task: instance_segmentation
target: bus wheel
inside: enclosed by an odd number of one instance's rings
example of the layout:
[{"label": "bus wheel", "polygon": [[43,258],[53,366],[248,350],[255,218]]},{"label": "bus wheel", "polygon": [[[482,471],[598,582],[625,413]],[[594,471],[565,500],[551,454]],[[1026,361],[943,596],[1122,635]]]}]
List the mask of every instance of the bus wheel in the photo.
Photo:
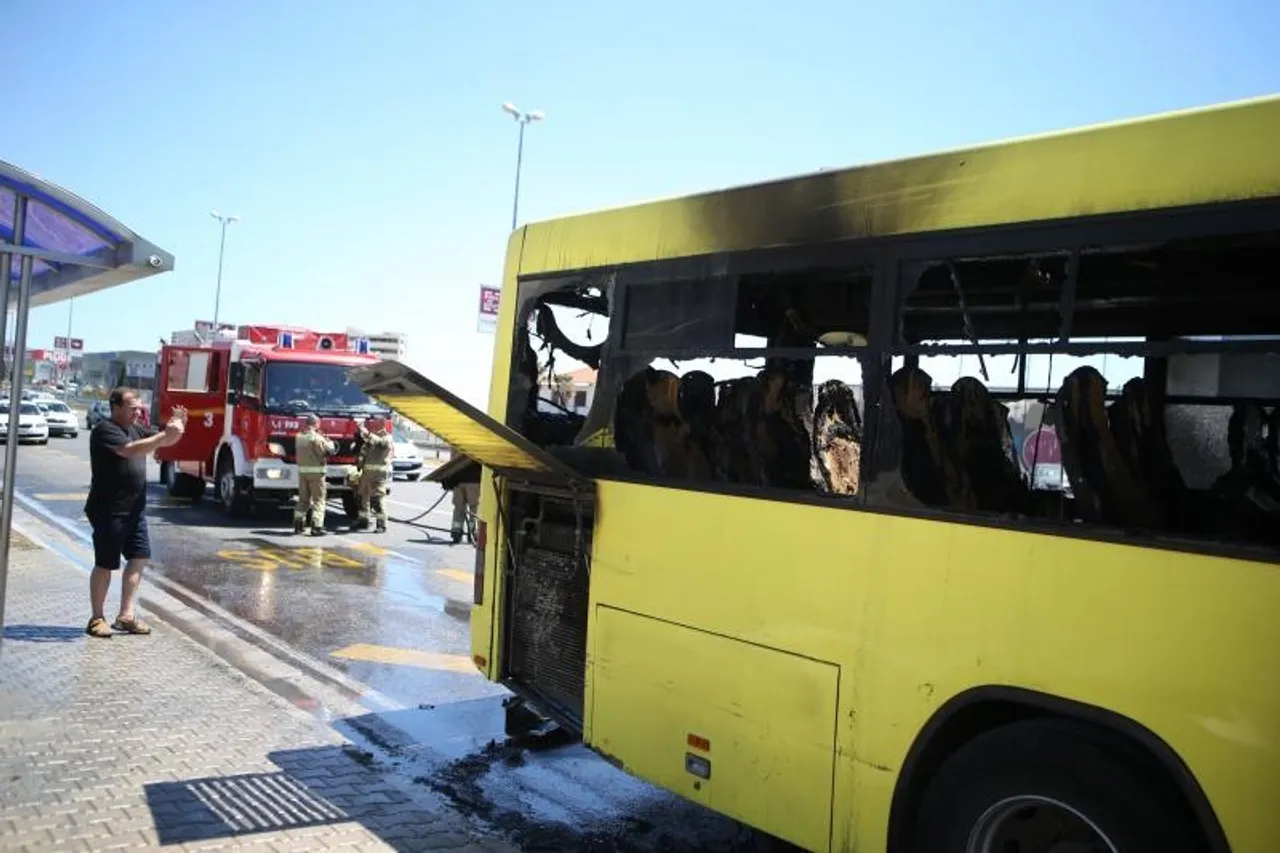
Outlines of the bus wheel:
[{"label": "bus wheel", "polygon": [[928,785],[919,811],[914,834],[914,853],[1002,853],[1011,849],[1024,853],[1055,853],[1061,849],[1089,853],[1200,853],[1199,834],[1183,809],[1150,776],[1150,771],[1112,752],[1079,727],[1062,721],[1030,720],[1001,727],[974,738],[946,760]]}]

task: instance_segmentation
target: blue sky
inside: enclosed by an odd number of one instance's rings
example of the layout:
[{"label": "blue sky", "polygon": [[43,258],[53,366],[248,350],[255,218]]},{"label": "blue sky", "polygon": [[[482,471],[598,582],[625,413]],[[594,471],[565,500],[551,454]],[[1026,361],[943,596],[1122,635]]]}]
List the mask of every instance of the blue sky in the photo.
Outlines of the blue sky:
[{"label": "blue sky", "polygon": [[[529,220],[797,173],[1280,91],[1280,7],[1273,2],[944,2],[560,2],[376,2],[221,0],[212,4],[164,0],[7,0],[0,80],[19,91],[2,99],[0,157],[83,195],[177,257],[175,272],[76,301],[73,332],[91,350],[155,347],[160,337],[212,315],[218,232],[210,208],[244,217],[229,230],[221,314],[229,322],[296,323],[337,330],[351,324],[409,332],[409,362],[473,400],[485,400],[493,339],[476,331],[478,285],[498,281],[509,223],[517,127],[499,108],[504,100],[549,114],[527,134],[520,219]],[[29,344],[46,347],[67,328],[65,304],[34,311]]]}]

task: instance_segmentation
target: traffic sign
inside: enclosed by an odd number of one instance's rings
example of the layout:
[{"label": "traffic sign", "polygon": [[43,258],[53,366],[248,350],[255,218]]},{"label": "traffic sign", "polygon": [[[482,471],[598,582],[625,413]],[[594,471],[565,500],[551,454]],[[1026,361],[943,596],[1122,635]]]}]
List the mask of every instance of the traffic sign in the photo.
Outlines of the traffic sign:
[{"label": "traffic sign", "polygon": [[54,337],[54,344],[53,349],[67,351],[82,351],[84,344],[83,339],[60,336]]},{"label": "traffic sign", "polygon": [[1042,426],[1028,436],[1023,443],[1021,451],[1021,456],[1026,470],[1031,471],[1037,466],[1046,465],[1061,465],[1062,461],[1061,444],[1053,427]]},{"label": "traffic sign", "polygon": [[500,301],[500,292],[499,288],[481,285],[478,330],[483,333],[490,333],[496,330]]}]

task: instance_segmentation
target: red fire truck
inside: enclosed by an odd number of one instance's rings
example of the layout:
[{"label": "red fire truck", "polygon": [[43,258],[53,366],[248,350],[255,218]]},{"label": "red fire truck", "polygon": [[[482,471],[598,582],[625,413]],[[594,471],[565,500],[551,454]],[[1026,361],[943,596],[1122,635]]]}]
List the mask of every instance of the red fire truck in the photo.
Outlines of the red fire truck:
[{"label": "red fire truck", "polygon": [[163,344],[159,356],[157,423],[163,423],[175,406],[184,406],[190,413],[185,434],[178,444],[158,451],[162,479],[173,496],[199,500],[210,482],[225,512],[232,517],[246,516],[255,505],[278,506],[297,500],[296,437],[308,413],[321,417],[321,431],[339,446],[326,471],[330,493],[341,496],[348,517],[355,519],[357,506],[347,481],[355,462],[354,448],[359,423],[372,415],[390,415],[346,378],[347,368],[379,361],[369,351],[368,340],[288,326],[240,326],[233,339],[224,337],[206,342]]}]

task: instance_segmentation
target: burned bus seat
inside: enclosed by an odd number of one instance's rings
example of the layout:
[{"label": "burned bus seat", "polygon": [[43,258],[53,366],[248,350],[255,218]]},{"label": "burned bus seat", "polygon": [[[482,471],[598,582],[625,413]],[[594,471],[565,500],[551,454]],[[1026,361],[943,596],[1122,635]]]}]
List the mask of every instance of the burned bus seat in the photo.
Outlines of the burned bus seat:
[{"label": "burned bus seat", "polygon": [[830,494],[853,495],[858,493],[863,432],[862,421],[852,389],[844,383],[837,380],[830,380],[820,385],[816,394],[812,438],[812,452],[818,469],[820,490]]},{"label": "burned bus seat", "polygon": [[1181,516],[1187,490],[1185,482],[1173,459],[1158,403],[1153,399],[1143,378],[1134,377],[1123,386],[1121,396],[1108,407],[1108,421],[1119,453],[1133,475],[1159,505],[1168,522]]},{"label": "burned bus seat", "polygon": [[692,442],[688,426],[680,415],[678,400],[679,380],[673,373],[648,367],[627,379],[620,392],[615,415],[615,445],[633,469],[648,475],[681,479],[707,479],[710,474],[709,465],[699,449]]},{"label": "burned bus seat", "polygon": [[807,490],[812,488],[810,437],[801,416],[801,398],[808,399],[808,385],[802,387],[783,371],[766,369],[758,375],[758,405],[754,407],[755,423],[754,433],[765,474],[765,485],[776,487]]},{"label": "burned bus seat", "polygon": [[722,382],[719,387],[716,410],[716,427],[725,444],[729,482],[752,485],[765,485],[766,481],[764,469],[755,438],[755,413],[759,408],[759,383],[755,377],[745,377]]},{"label": "burned bus seat", "polygon": [[950,459],[938,432],[937,413],[930,375],[917,367],[903,367],[890,376],[890,393],[902,433],[902,478],[908,489],[926,506],[965,509],[963,474]]},{"label": "burned bus seat", "polygon": [[727,445],[717,426],[716,397],[716,386],[714,378],[704,371],[691,371],[680,378],[678,393],[678,406],[680,414],[689,428],[690,440],[707,461],[709,478],[720,481],[727,480],[729,463]]},{"label": "burned bus seat", "polygon": [[940,433],[945,447],[963,476],[956,487],[972,489],[972,503],[981,510],[1005,513],[1026,511],[1028,500],[1028,489],[1015,455],[1007,407],[995,399],[980,381],[972,377],[960,377],[946,394],[940,395],[938,407]]},{"label": "burned bus seat", "polygon": [[1105,406],[1106,380],[1094,367],[1083,366],[1070,373],[1057,393],[1057,407],[1064,468],[1071,483],[1078,513],[1085,521],[1129,527],[1157,528],[1162,526],[1162,514],[1151,502],[1149,492],[1131,472],[1116,444]]}]

